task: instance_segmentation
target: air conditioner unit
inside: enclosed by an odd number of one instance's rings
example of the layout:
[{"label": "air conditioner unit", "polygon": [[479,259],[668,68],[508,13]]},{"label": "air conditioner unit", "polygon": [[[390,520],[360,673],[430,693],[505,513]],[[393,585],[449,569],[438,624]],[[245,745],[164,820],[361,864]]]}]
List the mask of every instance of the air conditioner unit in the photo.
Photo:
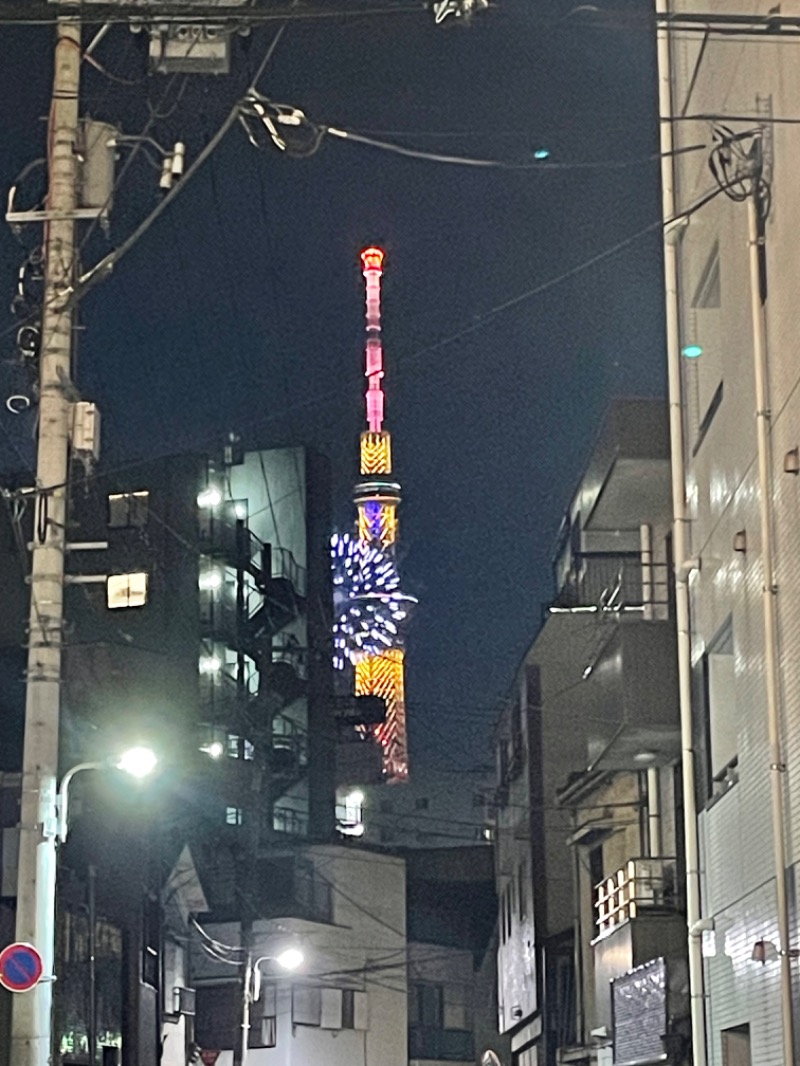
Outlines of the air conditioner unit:
[{"label": "air conditioner unit", "polygon": [[173,1013],[177,1014],[194,1016],[196,1012],[196,990],[192,988],[182,987],[175,987],[173,990]]}]

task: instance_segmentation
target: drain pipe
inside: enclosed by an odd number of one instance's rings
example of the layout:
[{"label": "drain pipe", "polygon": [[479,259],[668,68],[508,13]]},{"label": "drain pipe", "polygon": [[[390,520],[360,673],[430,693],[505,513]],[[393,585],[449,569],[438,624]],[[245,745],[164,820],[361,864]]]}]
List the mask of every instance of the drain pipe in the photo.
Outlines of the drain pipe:
[{"label": "drain pipe", "polygon": [[765,260],[763,202],[761,187],[761,136],[754,141],[754,158],[758,159],[754,176],[754,191],[748,198],[748,241],[755,387],[762,577],[762,597],[764,628],[766,707],[770,757],[770,784],[776,887],[777,918],[779,941],[783,1059],[785,1066],[792,1066],[794,1046],[792,1002],[792,957],[789,947],[789,908],[786,883],[786,851],[784,833],[784,778],[786,769],[781,746],[778,656],[777,592],[775,580],[773,530],[773,495],[771,453],[771,412],[769,408],[767,352],[765,315],[766,283],[762,268]]},{"label": "drain pipe", "polygon": [[[702,934],[697,932],[701,916],[699,855],[694,764],[688,579],[693,565],[688,556],[688,530],[685,491],[685,466],[681,388],[680,343],[676,233],[664,230],[665,303],[673,515],[673,547],[676,579],[675,600],[677,639],[682,778],[691,1029],[694,1066],[707,1066]],[[675,219],[676,203],[674,184],[670,30],[664,16],[669,13],[669,0],[656,0],[660,146],[661,158],[662,208],[664,221]]]}]

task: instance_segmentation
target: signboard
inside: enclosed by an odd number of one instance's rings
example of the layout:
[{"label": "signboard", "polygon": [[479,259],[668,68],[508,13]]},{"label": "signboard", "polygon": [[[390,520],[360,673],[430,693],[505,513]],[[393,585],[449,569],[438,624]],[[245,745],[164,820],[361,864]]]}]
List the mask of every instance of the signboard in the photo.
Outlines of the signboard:
[{"label": "signboard", "polygon": [[3,949],[0,953],[0,985],[13,992],[25,992],[34,987],[42,977],[43,965],[39,952],[31,945],[23,943],[14,943]]},{"label": "signboard", "polygon": [[200,1059],[204,1066],[214,1066],[221,1052],[219,1049],[200,1049]]},{"label": "signboard", "polygon": [[664,958],[657,958],[612,981],[612,1001],[614,1036],[614,1066],[636,1066],[662,1061],[667,1057],[662,1037],[667,1031],[667,970]]}]

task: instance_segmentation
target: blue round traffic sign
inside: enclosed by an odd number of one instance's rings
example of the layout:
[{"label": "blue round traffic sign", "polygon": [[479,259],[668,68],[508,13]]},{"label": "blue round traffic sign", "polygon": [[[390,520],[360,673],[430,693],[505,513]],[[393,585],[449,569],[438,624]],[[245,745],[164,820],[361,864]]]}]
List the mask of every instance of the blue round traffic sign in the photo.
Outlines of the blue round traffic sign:
[{"label": "blue round traffic sign", "polygon": [[42,958],[37,949],[31,945],[23,943],[13,943],[0,951],[0,985],[13,992],[21,992],[28,991],[36,985],[42,976],[43,968]]}]

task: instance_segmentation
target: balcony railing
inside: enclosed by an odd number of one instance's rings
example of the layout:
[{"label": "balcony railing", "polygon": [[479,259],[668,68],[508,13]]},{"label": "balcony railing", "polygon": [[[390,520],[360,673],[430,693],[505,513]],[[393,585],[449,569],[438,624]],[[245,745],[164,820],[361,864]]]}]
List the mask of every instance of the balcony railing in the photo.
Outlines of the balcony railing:
[{"label": "balcony railing", "polygon": [[573,556],[570,571],[564,576],[552,607],[564,609],[589,608],[611,611],[638,609],[651,616],[663,618],[669,601],[669,569],[666,563],[645,563],[639,553],[581,553]]},{"label": "balcony railing", "polygon": [[676,859],[672,857],[657,858],[647,857],[630,859],[624,867],[595,886],[595,902],[597,937],[606,936],[620,924],[636,918],[642,910],[676,911],[680,905],[677,882]]}]

